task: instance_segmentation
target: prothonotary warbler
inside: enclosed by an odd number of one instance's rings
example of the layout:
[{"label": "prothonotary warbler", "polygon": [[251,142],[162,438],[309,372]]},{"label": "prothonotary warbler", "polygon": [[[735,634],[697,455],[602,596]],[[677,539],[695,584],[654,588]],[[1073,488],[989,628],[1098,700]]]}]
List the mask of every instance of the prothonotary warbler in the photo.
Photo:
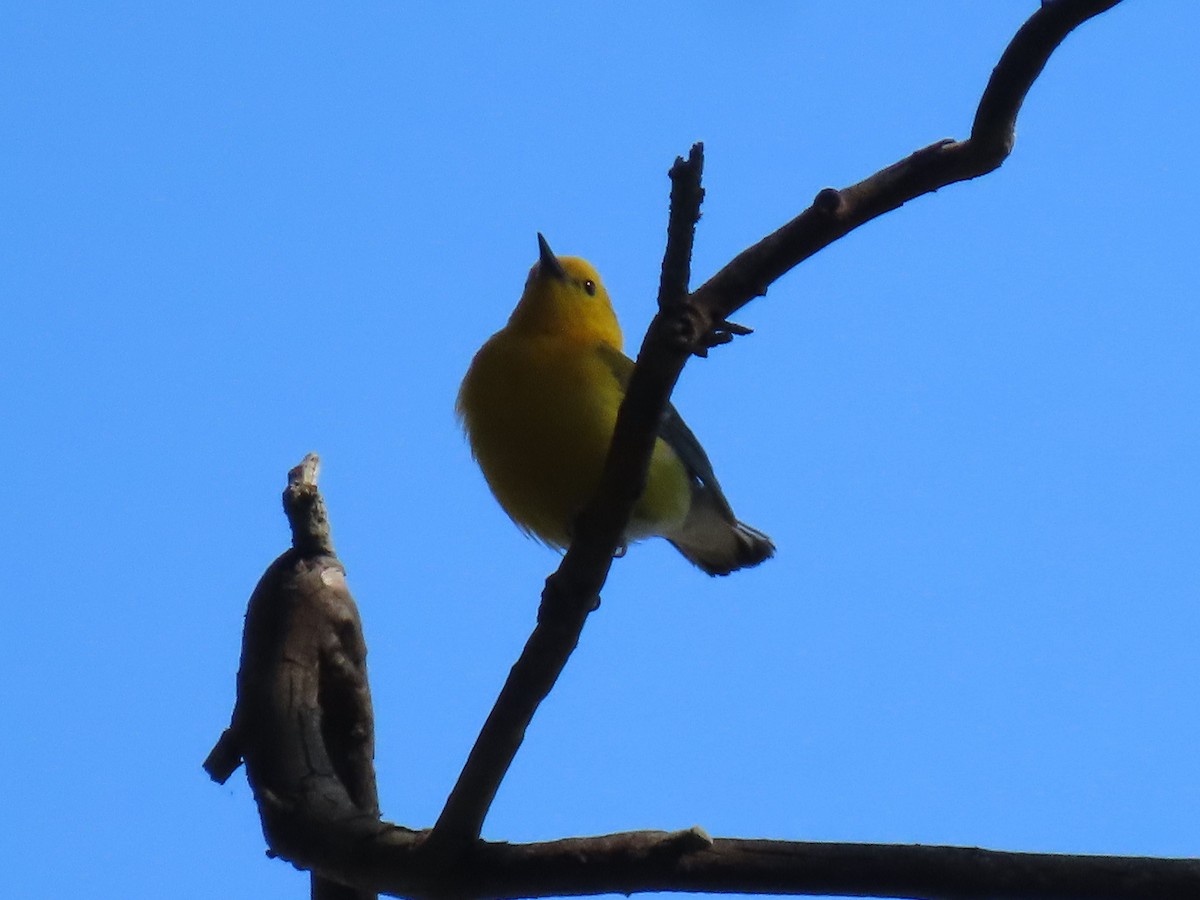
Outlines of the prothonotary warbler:
[{"label": "prothonotary warbler", "polygon": [[[595,492],[634,362],[623,353],[623,336],[606,290],[593,266],[581,258],[555,256],[539,233],[540,260],[531,268],[523,293],[506,326],[491,337],[475,355],[462,384],[456,405],[472,450],[495,497],[519,527],[553,547],[569,546],[573,521]],[[737,520],[717,480],[705,451],[674,408],[670,406],[661,424],[644,489],[623,537],[628,542],[659,535],[667,539],[689,560],[710,575],[723,575],[764,561],[776,548],[765,534]]]}]

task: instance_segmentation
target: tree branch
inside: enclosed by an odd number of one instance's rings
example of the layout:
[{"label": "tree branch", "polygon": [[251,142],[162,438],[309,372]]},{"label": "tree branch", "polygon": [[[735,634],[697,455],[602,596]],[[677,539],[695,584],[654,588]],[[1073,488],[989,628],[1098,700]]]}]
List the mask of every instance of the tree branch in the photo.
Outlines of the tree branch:
[{"label": "tree branch", "polygon": [[673,189],[659,301],[660,309],[647,331],[617,424],[597,496],[576,521],[572,545],[543,592],[538,624],[514,667],[435,826],[431,840],[439,849],[461,849],[478,837],[490,805],[538,706],[548,693],[577,644],[588,613],[599,605],[599,595],[634,505],[644,485],[659,423],[687,358],[727,339],[727,318],[797,264],[860,225],[939,187],[984,175],[998,167],[1013,148],[1016,116],[1025,96],[1052,52],[1078,24],[1116,5],[1120,0],[1049,0],[1019,29],[995,68],[978,107],[970,139],[939,141],[843,190],[822,189],[810,208],[733,259],[695,292],[687,295],[692,239],[701,201],[702,148],[698,145],[671,170]]},{"label": "tree branch", "polygon": [[[479,837],[485,815],[524,737],[525,730],[542,700],[547,696],[577,644],[588,614],[599,605],[599,594],[633,505],[644,487],[645,471],[639,481],[629,482],[610,477],[602,484],[601,492],[621,495],[627,504],[592,505],[575,525],[576,538],[556,573],[547,580],[536,627],[514,667],[475,744],[429,839],[434,850],[460,850]],[[703,192],[700,182],[703,160],[701,144],[694,145],[687,161],[678,158],[669,173],[672,183],[667,248],[663,264],[659,297],[660,307],[677,306],[687,295],[695,225],[699,218]],[[647,459],[655,441],[655,422],[635,424],[633,433],[641,437]]]},{"label": "tree branch", "polygon": [[324,505],[314,485],[315,459],[292,471],[284,502],[294,533],[294,548],[273,562],[254,591],[248,610],[234,719],[205,765],[221,781],[244,756],[271,853],[312,872],[315,900],[367,900],[380,893],[404,897],[516,898],[666,891],[923,898],[927,900],[1003,897],[1019,900],[1179,900],[1200,896],[1200,860],[1010,853],[976,848],[713,839],[697,828],[674,832],[634,832],[520,845],[474,841],[449,858],[419,832],[379,821],[372,762],[373,724],[361,631],[340,563],[333,557]]},{"label": "tree branch", "polygon": [[[244,759],[268,844],[280,854],[315,835],[339,834],[349,846],[380,831],[374,764],[374,725],[365,665],[366,647],[357,608],[346,586],[344,568],[334,554],[324,502],[315,484],[320,462],[312,453],[290,472],[283,500],[293,537],[293,546],[270,565],[256,587],[248,604],[237,687],[237,699],[230,724],[203,765],[213,779],[223,783]],[[369,900],[373,895],[313,876],[314,900]]]},{"label": "tree branch", "polygon": [[980,101],[968,140],[945,139],[934,143],[858,183],[841,190],[827,188],[819,192],[811,206],[794,219],[738,255],[692,295],[692,302],[714,320],[725,318],[756,297],[764,295],[769,285],[795,266],[854,229],[918,197],[954,183],[985,175],[999,167],[1014,148],[1016,117],[1028,91],[1052,53],[1079,24],[1117,5],[1121,0],[1047,0],[1017,32],[994,69]]},{"label": "tree branch", "polygon": [[[432,852],[446,855],[460,853],[479,837],[484,820],[500,784],[524,738],[525,731],[542,700],[548,695],[578,642],[588,614],[599,606],[599,595],[634,503],[645,485],[646,469],[633,479],[622,480],[610,457],[599,493],[620,497],[620,503],[591,504],[574,524],[575,537],[558,570],[547,579],[536,626],[508,678],[428,839]],[[703,160],[701,145],[694,146],[687,161],[677,159],[669,174],[673,182],[666,252],[660,287],[660,305],[677,306],[686,297],[694,232],[703,193],[699,183]],[[630,429],[647,461],[656,437],[657,413],[653,420],[639,421]],[[622,405],[621,416],[637,415],[648,410]],[[662,401],[665,406],[674,382],[663,388]],[[633,378],[645,378],[645,372],[635,371]]]},{"label": "tree branch", "polygon": [[1014,853],[967,847],[711,839],[697,828],[678,832],[633,832],[532,844],[477,843],[450,869],[428,853],[422,834],[399,829],[355,842],[332,835],[332,843],[343,855],[330,853],[331,836],[310,842],[292,861],[300,865],[320,865],[326,874],[383,894],[404,897],[461,897],[488,900],[669,891],[787,895],[827,895],[934,900],[970,900],[1003,897],[1007,900],[1191,900],[1200,894],[1200,860]]}]

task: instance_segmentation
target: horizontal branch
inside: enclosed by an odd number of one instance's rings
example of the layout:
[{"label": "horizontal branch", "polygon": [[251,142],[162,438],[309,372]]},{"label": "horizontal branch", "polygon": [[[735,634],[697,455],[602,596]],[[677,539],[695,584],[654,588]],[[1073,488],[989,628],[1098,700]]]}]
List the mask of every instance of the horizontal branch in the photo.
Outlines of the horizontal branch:
[{"label": "horizontal branch", "polygon": [[675,832],[634,832],[529,844],[479,843],[449,871],[422,849],[424,835],[400,829],[357,844],[342,869],[323,870],[327,874],[379,893],[405,897],[447,895],[489,900],[665,891],[791,895],[831,895],[932,900],[965,900],[1002,897],[1006,900],[1193,900],[1200,895],[1200,860],[1016,853],[965,847],[711,839],[698,829]]},{"label": "horizontal branch", "polygon": [[205,766],[220,781],[244,758],[271,853],[313,873],[314,898],[365,900],[379,893],[405,897],[509,898],[670,891],[919,898],[943,900],[1002,896],[1011,900],[1170,900],[1200,896],[1200,860],[1030,854],[954,847],[711,839],[700,829],[671,832],[636,832],[526,844],[473,842],[449,856],[430,841],[431,831],[415,831],[383,822],[379,816],[372,761],[374,729],[359,616],[333,549],[325,507],[315,484],[315,457],[291,472],[284,502],[293,531],[293,547],[268,567],[249,604],[234,719]]}]

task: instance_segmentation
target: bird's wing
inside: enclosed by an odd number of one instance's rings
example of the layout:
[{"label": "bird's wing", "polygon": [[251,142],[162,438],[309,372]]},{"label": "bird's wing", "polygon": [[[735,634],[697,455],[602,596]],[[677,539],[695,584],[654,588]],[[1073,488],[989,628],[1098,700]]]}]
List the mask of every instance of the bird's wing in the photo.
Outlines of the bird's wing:
[{"label": "bird's wing", "polygon": [[[734,513],[723,492],[713,470],[712,464],[699,441],[672,404],[668,403],[658,428],[658,435],[675,453],[699,487],[717,507],[730,523],[736,520]],[[622,352],[607,344],[598,345],[601,358],[605,361],[622,387],[622,394],[626,390],[635,365],[633,361]]]}]

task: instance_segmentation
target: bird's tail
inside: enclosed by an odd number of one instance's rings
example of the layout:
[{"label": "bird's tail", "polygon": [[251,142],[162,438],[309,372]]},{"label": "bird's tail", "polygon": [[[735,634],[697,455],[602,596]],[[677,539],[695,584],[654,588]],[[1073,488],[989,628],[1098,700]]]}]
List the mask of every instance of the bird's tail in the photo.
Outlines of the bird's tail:
[{"label": "bird's tail", "polygon": [[694,492],[692,506],[681,528],[667,537],[684,557],[709,575],[726,575],[743,568],[755,566],[774,555],[775,546],[766,534],[736,519],[723,496],[702,488]]}]

